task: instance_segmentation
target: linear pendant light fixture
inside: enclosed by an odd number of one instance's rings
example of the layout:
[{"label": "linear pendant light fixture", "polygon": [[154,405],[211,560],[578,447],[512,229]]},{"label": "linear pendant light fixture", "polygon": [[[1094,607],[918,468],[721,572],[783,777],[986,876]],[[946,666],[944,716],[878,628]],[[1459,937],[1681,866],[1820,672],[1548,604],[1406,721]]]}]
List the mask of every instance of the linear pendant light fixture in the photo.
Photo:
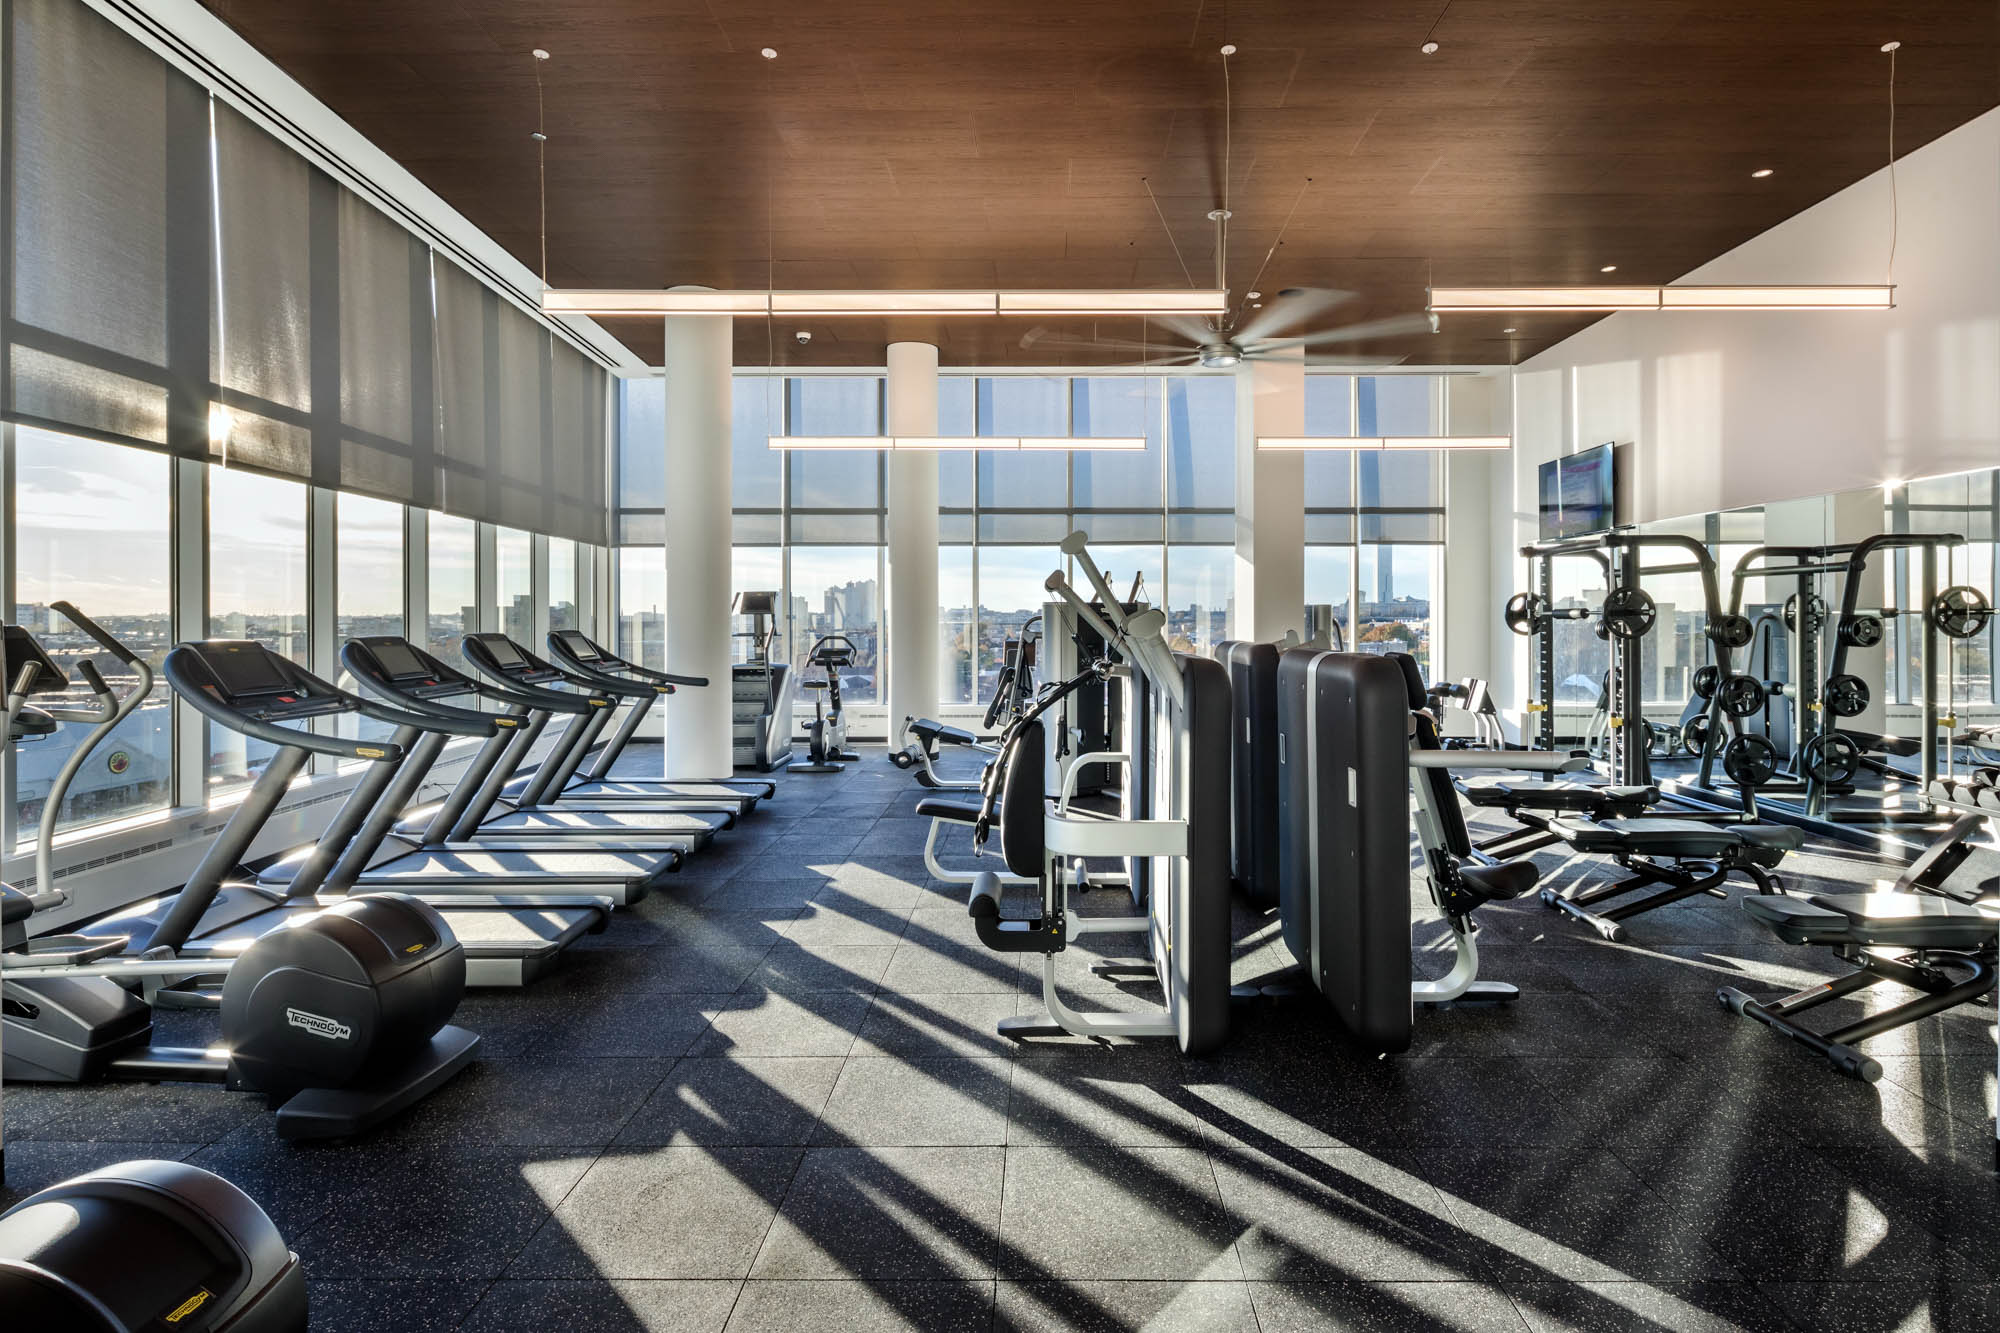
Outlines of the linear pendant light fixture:
[{"label": "linear pendant light fixture", "polygon": [[1886,310],[1894,307],[1894,285],[1793,285],[1683,286],[1563,286],[1430,288],[1427,310],[1438,313],[1491,312],[1608,312],[1642,310]]},{"label": "linear pendant light fixture", "polygon": [[689,314],[834,317],[847,316],[1129,316],[1173,315],[1220,316],[1227,311],[1227,293],[1219,290],[1142,290],[1008,291],[986,290],[835,291],[544,289],[540,308],[548,315],[632,316],[644,317]]},{"label": "linear pendant light fixture", "polygon": [[1512,435],[1483,435],[1479,436],[1353,437],[1257,437],[1257,449],[1272,451],[1361,450],[1503,450],[1512,448]]},{"label": "linear pendant light fixture", "polygon": [[768,436],[766,445],[772,450],[1020,451],[1144,451],[1148,445],[1144,437],[982,437],[800,436]]}]

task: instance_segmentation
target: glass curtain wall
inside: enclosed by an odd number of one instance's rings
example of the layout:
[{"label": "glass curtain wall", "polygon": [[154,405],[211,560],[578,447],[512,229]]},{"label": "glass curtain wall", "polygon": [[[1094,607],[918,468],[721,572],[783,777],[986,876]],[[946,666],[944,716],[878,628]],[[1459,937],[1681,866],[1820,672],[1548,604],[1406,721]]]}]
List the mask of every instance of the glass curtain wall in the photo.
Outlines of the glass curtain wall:
[{"label": "glass curtain wall", "polygon": [[448,662],[457,662],[462,636],[479,630],[476,559],[477,551],[476,525],[471,521],[435,513],[429,515],[427,563],[428,609],[424,640],[427,651]]},{"label": "glass curtain wall", "polygon": [[[209,469],[208,636],[257,642],[303,667],[309,667],[308,488],[303,484],[234,469]],[[211,798],[255,779],[275,748],[211,723],[208,727],[208,787]]]}]

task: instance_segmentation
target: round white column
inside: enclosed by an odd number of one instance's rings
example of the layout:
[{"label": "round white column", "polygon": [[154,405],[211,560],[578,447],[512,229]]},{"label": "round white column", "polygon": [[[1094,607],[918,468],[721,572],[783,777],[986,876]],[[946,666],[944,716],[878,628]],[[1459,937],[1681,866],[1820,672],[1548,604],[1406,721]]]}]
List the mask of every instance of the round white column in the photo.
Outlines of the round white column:
[{"label": "round white column", "polygon": [[731,422],[732,318],[703,315],[665,317],[665,503],[667,595],[665,626],[667,671],[708,678],[707,688],[683,688],[666,700],[665,777],[686,780],[725,777],[732,772],[731,599]]},{"label": "round white column", "polygon": [[[888,681],[886,725],[890,745],[898,743],[905,717],[934,714],[939,700],[938,511],[938,459],[932,450],[892,450],[887,457],[887,607],[884,627]],[[900,342],[887,346],[886,429],[890,436],[934,437],[938,429],[938,349],[931,344]]]}]

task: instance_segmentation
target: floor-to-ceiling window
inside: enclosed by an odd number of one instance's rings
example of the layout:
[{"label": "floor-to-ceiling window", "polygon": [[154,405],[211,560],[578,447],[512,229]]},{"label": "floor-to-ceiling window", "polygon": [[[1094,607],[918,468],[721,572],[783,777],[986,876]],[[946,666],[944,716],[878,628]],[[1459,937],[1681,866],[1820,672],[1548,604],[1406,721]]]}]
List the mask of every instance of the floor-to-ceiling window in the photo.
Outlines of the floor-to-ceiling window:
[{"label": "floor-to-ceiling window", "polygon": [[532,575],[532,536],[526,532],[498,526],[495,530],[495,602],[490,623],[516,642],[535,651],[533,582]]},{"label": "floor-to-ceiling window", "polygon": [[547,544],[548,557],[547,592],[548,626],[551,631],[581,628],[582,623],[579,605],[579,544],[567,538],[549,538]]},{"label": "floor-to-ceiling window", "polygon": [[448,662],[458,662],[462,637],[478,629],[476,554],[476,526],[472,521],[432,512],[428,521],[427,579],[429,604],[424,638],[427,650]]},{"label": "floor-to-ceiling window", "polygon": [[[13,543],[14,605],[10,619],[30,631],[81,691],[75,666],[90,660],[113,690],[123,692],[137,684],[132,671],[51,606],[58,601],[70,602],[158,671],[172,642],[169,460],[160,454],[22,427],[16,429]],[[72,785],[57,819],[59,831],[163,809],[171,802],[173,716],[164,684],[156,680],[151,696],[106,739]],[[14,793],[20,837],[32,840],[54,778],[89,728],[71,724],[49,737],[15,747]]]},{"label": "floor-to-ceiling window", "polygon": [[[357,495],[337,495],[335,502],[335,633],[342,643],[354,637],[405,634],[405,513],[402,505]],[[362,739],[383,738],[395,732],[393,725],[345,713],[339,717],[339,735]]]},{"label": "floor-to-ceiling window", "polygon": [[[235,469],[209,469],[208,630],[210,637],[255,641],[302,666],[309,666],[308,487],[299,483]],[[274,752],[272,746],[211,723],[208,728],[208,788],[211,796],[238,787],[255,777]]]},{"label": "floor-to-ceiling window", "polygon": [[[788,579],[792,660],[804,668],[815,645],[829,637],[852,653],[851,665],[839,670],[844,703],[876,703],[884,696],[881,629],[883,574],[883,456],[880,450],[802,450],[786,452]],[[795,376],[786,383],[787,434],[811,436],[878,436],[882,430],[883,380],[878,376]]]}]

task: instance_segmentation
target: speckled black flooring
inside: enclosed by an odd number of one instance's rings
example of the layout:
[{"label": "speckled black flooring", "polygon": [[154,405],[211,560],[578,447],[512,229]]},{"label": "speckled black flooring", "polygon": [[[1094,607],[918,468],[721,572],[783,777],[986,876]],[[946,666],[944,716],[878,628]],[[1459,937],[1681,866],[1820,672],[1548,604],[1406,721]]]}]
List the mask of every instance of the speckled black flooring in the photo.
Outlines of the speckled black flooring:
[{"label": "speckled black flooring", "polygon": [[[7,1201],[75,1171],[136,1156],[182,1157],[225,1173],[264,1203],[309,1267],[316,1330],[1175,1329],[2000,1329],[2000,1185],[1990,1171],[1994,1073],[1992,1009],[1963,1009],[1872,1043],[1889,1074],[1874,1087],[1839,1079],[1804,1050],[1717,1008],[1717,984],[1786,991],[1827,972],[1826,954],[1778,944],[1731,903],[1702,898],[1636,920],[1627,945],[1607,945],[1530,901],[1484,911],[1483,973],[1523,987],[1517,1005],[1423,1013],[1408,1057],[1368,1059],[1333,1033],[1314,999],[1250,1005],[1223,1052],[1188,1061],[1163,1044],[998,1039],[995,1019],[1033,1006],[1039,976],[973,939],[959,890],[926,879],[914,783],[874,752],[845,774],[783,778],[780,795],[531,991],[474,994],[458,1020],[485,1036],[480,1063],[411,1115],[355,1143],[291,1146],[278,1141],[256,1099],[200,1087],[9,1088]],[[1237,972],[1249,978],[1284,963],[1272,920],[1239,910]],[[1825,848],[1794,860],[1788,883],[1893,873]],[[1070,959],[1063,977],[1081,1003],[1135,1002]],[[165,1015],[165,1040],[205,1040],[207,1016]],[[1557,883],[1594,870],[1544,859]],[[1418,939],[1442,932],[1419,905]]]}]

